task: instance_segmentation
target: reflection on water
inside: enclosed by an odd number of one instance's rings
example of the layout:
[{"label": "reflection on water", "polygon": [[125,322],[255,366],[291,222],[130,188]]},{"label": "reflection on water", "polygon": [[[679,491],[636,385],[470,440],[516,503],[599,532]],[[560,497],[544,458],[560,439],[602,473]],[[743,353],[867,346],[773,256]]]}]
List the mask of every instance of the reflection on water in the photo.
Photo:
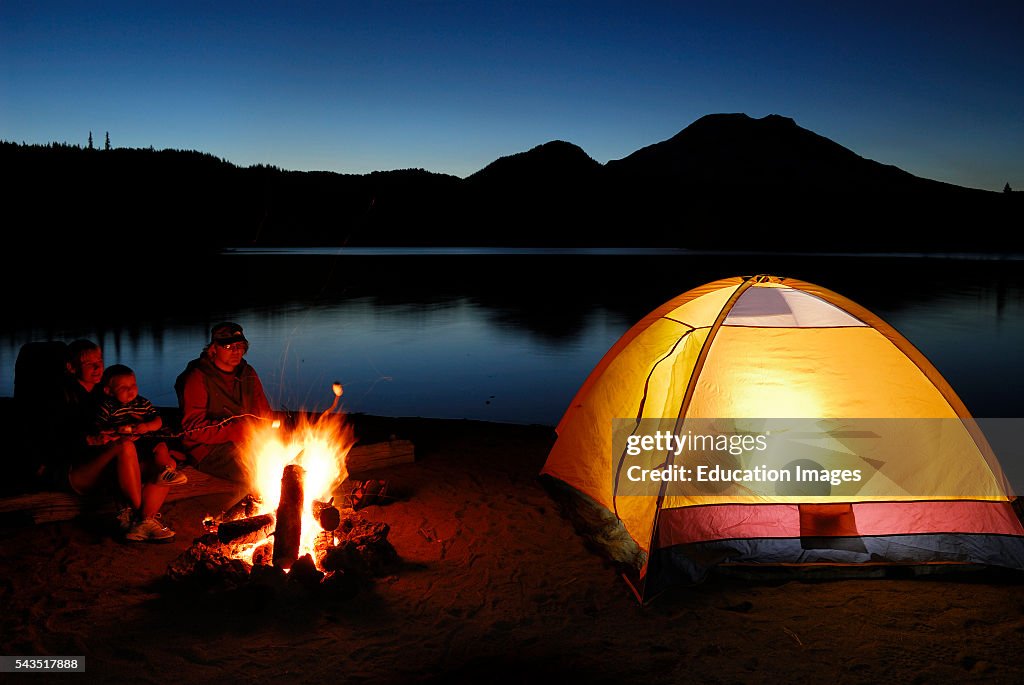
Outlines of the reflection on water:
[{"label": "reflection on water", "polygon": [[345,383],[344,406],[349,412],[555,424],[592,367],[629,326],[660,303],[696,285],[725,276],[764,273],[793,276],[828,287],[864,305],[896,327],[927,355],[977,416],[1024,416],[1024,365],[1019,346],[1024,336],[1024,261],[745,254],[741,255],[590,251],[500,252],[339,254],[338,253],[234,254],[187,266],[188,278],[153,276],[145,295],[105,305],[86,293],[73,292],[62,301],[8,282],[10,314],[0,332],[0,397],[13,394],[13,369],[19,347],[27,340],[93,338],[103,343],[108,363],[123,362],[137,369],[141,392],[157,404],[172,405],[174,376],[201,350],[211,324],[227,318],[242,323],[252,344],[248,358],[260,373],[276,408],[324,409],[332,402],[331,382]]}]

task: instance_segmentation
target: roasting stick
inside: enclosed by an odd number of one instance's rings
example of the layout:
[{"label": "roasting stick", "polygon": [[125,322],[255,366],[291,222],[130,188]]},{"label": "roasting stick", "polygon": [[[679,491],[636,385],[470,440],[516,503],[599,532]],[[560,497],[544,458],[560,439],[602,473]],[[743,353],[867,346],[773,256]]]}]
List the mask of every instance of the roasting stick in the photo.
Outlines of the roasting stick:
[{"label": "roasting stick", "polygon": [[334,400],[330,407],[321,414],[317,420],[317,425],[327,416],[335,410],[343,393],[343,387],[341,383],[336,380],[331,387],[335,396]]},{"label": "roasting stick", "polygon": [[[141,437],[154,438],[182,438],[194,432],[205,430],[212,427],[220,427],[235,419],[244,418],[253,418],[271,422],[273,428],[280,428],[280,420],[272,417],[264,417],[248,413],[228,417],[218,423],[180,431],[173,431],[166,429],[161,429],[147,433],[137,434]],[[335,381],[332,386],[334,400],[330,407],[319,416],[316,423],[319,424],[322,420],[336,409],[343,393],[342,383]],[[134,434],[130,429],[123,434]]]}]

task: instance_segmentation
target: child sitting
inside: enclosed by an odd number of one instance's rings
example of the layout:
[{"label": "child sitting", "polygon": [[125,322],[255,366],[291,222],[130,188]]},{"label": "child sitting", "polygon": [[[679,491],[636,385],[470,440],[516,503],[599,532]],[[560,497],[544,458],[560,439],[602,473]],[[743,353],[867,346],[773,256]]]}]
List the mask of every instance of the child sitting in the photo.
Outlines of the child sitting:
[{"label": "child sitting", "polygon": [[134,441],[140,457],[150,453],[154,462],[159,468],[153,484],[160,485],[177,485],[187,482],[187,477],[177,470],[177,464],[165,442],[154,438],[137,438],[162,428],[162,419],[158,411],[147,398],[139,395],[135,372],[123,364],[115,364],[105,370],[102,382],[104,396],[98,407],[96,419],[97,428],[102,432],[115,433]]}]

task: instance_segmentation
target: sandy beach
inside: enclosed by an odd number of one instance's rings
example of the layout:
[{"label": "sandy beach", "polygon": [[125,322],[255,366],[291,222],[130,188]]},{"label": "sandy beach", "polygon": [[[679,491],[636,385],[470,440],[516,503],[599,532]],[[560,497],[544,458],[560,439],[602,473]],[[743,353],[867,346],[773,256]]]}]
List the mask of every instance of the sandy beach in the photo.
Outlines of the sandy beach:
[{"label": "sandy beach", "polygon": [[377,471],[375,477],[387,479],[396,500],[360,510],[368,520],[386,522],[402,565],[353,597],[326,601],[296,592],[182,592],[167,581],[167,568],[202,532],[202,517],[219,512],[238,498],[231,494],[199,496],[166,505],[163,518],[178,534],[171,544],[127,544],[110,536],[108,520],[91,518],[37,525],[6,525],[0,532],[2,655],[85,655],[86,674],[33,675],[33,682],[164,683],[522,683],[543,681],[619,683],[767,683],[790,682],[869,683],[1024,682],[1024,578],[1014,573],[960,573],[911,578],[809,579],[714,577],[698,587],[679,587],[641,607],[613,567],[587,548],[536,478],[555,436],[552,427],[425,419],[375,419],[374,428],[414,441],[417,461]]}]

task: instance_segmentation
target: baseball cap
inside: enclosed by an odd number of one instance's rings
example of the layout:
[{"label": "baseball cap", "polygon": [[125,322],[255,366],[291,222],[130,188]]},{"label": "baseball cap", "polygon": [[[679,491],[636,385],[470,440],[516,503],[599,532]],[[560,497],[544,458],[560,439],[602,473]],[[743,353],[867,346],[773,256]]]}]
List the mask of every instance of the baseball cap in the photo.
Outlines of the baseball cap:
[{"label": "baseball cap", "polygon": [[214,326],[211,330],[211,343],[215,343],[223,345],[242,342],[248,343],[243,333],[242,327],[236,323],[230,322],[223,322]]}]

